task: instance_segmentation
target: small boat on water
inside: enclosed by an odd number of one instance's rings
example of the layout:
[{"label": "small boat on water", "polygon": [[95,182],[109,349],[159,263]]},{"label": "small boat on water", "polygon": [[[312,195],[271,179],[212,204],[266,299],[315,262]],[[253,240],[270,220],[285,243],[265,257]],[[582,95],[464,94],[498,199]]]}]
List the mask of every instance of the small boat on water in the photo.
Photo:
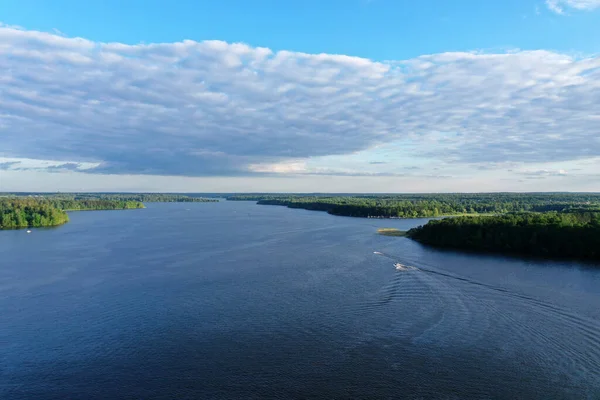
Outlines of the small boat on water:
[{"label": "small boat on water", "polygon": [[377,251],[374,251],[373,253],[378,255],[382,255],[382,253]]},{"label": "small boat on water", "polygon": [[397,270],[408,270],[409,268],[409,267],[400,263],[395,263],[394,265]]},{"label": "small boat on water", "polygon": [[31,230],[27,230],[26,233],[31,233]]}]

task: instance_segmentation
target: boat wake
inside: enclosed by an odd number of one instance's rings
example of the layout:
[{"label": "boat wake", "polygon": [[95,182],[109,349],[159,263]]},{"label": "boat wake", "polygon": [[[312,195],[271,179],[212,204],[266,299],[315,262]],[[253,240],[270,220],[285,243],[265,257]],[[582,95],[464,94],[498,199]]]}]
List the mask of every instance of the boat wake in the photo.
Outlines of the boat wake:
[{"label": "boat wake", "polygon": [[413,266],[406,265],[400,262],[394,257],[384,253],[378,251],[374,251],[373,254],[380,255],[388,258],[396,262],[392,263],[396,270],[401,271],[418,270],[418,268]]},{"label": "boat wake", "polygon": [[[517,349],[524,365],[555,365],[558,371],[576,371],[583,382],[592,378],[600,379],[600,322],[548,301],[504,287],[482,282],[443,271],[437,270],[419,263],[419,267],[412,268],[420,273],[397,274],[376,294],[375,298],[358,307],[368,312],[387,307],[393,307],[398,316],[395,332],[415,343],[435,343],[439,346],[471,346],[475,343],[485,341],[499,349],[499,358],[509,349]],[[406,271],[405,261],[381,251],[376,253],[393,261],[398,270]],[[501,340],[493,333],[498,330],[511,333]],[[542,354],[528,350],[540,347],[545,350]]]}]

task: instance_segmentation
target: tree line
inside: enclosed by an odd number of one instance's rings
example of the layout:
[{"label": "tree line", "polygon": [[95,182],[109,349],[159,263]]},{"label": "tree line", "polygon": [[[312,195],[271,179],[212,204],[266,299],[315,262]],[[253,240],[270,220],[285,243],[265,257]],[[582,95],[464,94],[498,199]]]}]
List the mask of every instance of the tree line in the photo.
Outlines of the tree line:
[{"label": "tree line", "polygon": [[252,200],[265,205],[279,205],[295,208],[322,211],[335,215],[359,217],[396,218],[420,218],[467,214],[501,214],[513,212],[586,211],[600,211],[600,194],[570,193],[484,193],[480,194],[414,194],[392,195],[264,195],[237,195],[226,198],[233,201]]},{"label": "tree line", "polygon": [[139,201],[125,200],[86,199],[82,200],[52,198],[43,198],[38,201],[49,203],[56,208],[69,211],[84,210],[113,210],[136,209],[143,208],[145,207],[143,203]]},{"label": "tree line", "polygon": [[552,211],[543,213],[514,213],[496,216],[457,217],[429,221],[426,225],[408,230],[407,236],[424,244],[442,247],[483,251],[521,254],[548,257],[587,259],[600,260],[600,212],[575,211],[559,212]]},{"label": "tree line", "polygon": [[173,194],[165,193],[11,193],[5,195],[12,197],[31,197],[49,199],[76,200],[98,200],[121,201],[127,202],[132,201],[145,203],[150,202],[218,202],[218,199],[200,197],[192,195]]}]

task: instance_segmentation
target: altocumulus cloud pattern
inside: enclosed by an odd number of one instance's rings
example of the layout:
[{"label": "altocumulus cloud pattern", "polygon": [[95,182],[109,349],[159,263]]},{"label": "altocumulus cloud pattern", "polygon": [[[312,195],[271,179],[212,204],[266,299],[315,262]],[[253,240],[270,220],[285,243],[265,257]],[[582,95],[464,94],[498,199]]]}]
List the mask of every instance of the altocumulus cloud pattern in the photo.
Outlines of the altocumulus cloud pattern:
[{"label": "altocumulus cloud pattern", "polygon": [[[346,154],[393,142],[411,141],[418,144],[415,154],[458,163],[503,162],[527,163],[575,160],[600,156],[600,57],[578,57],[546,51],[517,51],[500,54],[472,53],[449,53],[426,55],[414,59],[380,62],[345,55],[309,54],[214,41],[130,45],[118,43],[99,43],[79,38],[2,26],[0,30],[0,130],[4,157],[64,161],[69,170],[78,170],[78,163],[88,163],[87,173],[179,175],[192,176],[237,175],[269,173],[269,168],[256,167],[322,156]],[[444,140],[444,147],[428,147],[432,140]]]}]

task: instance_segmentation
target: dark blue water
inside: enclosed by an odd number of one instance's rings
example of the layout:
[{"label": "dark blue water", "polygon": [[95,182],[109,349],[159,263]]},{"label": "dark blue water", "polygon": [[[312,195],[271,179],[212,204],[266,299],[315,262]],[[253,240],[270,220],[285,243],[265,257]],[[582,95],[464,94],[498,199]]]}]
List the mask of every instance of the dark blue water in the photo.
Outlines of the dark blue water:
[{"label": "dark blue water", "polygon": [[[322,213],[242,202],[223,202],[215,204],[149,204],[145,210],[82,212],[71,214],[71,222],[59,228],[0,232],[0,399],[232,399],[293,398],[600,399],[600,269],[574,263],[527,260],[436,251],[404,239],[376,235],[376,227],[409,228],[424,220],[376,220],[336,217]],[[416,267],[408,271],[395,271],[394,261]]]}]

